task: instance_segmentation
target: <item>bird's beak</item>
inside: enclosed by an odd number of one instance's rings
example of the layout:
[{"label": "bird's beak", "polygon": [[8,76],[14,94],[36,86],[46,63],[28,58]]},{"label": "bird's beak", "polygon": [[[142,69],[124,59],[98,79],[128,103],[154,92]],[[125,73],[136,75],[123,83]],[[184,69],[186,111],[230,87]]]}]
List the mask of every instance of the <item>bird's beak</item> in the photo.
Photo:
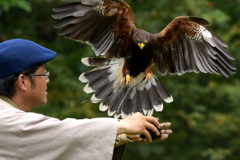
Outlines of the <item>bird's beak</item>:
[{"label": "bird's beak", "polygon": [[139,46],[141,50],[145,47],[145,44],[143,43],[138,43],[138,47]]}]

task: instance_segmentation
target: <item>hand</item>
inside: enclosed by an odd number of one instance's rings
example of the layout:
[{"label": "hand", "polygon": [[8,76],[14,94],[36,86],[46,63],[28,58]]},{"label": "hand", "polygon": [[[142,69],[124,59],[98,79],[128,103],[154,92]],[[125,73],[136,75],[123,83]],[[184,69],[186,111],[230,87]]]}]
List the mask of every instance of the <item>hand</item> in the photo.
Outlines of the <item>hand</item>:
[{"label": "hand", "polygon": [[[160,136],[154,139],[153,138],[153,142],[156,142],[161,141],[167,139],[170,134],[172,134],[172,130],[171,129],[167,129],[169,126],[170,128],[171,123],[169,122],[164,122],[166,123],[162,123],[160,124],[161,132]],[[142,139],[144,138],[140,138],[140,135],[127,135],[128,140],[131,142],[145,143],[149,143],[146,138]]]},{"label": "hand", "polygon": [[119,121],[118,124],[118,130],[117,135],[124,134],[124,133],[128,135],[138,135],[142,134],[146,137],[146,141],[149,142],[153,141],[147,129],[151,130],[157,135],[159,135],[160,134],[157,129],[158,128],[160,128],[160,125],[157,119],[153,117],[147,116],[142,115],[141,113],[135,113],[135,114]]}]

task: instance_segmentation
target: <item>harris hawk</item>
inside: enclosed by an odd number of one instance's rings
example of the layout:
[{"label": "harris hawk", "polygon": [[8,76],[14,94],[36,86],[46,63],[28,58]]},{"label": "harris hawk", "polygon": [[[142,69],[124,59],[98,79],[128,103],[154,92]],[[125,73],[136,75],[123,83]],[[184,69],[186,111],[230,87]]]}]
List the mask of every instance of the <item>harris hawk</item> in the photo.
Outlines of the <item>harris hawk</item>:
[{"label": "harris hawk", "polygon": [[93,103],[101,102],[99,108],[102,111],[108,111],[108,115],[116,117],[122,116],[123,118],[136,112],[141,112],[148,116],[152,115],[154,110],[159,111],[163,110],[163,100],[168,103],[172,102],[173,98],[153,73],[153,65],[155,64],[157,71],[163,75],[167,73],[181,75],[187,72],[204,73],[214,73],[223,75],[229,78],[229,72],[235,73],[236,67],[230,62],[235,59],[225,48],[228,46],[215,34],[206,28],[210,23],[201,18],[186,16],[180,16],[173,19],[160,33],[153,34],[135,27],[130,6],[122,0],[61,0],[64,2],[72,2],[53,8],[56,13],[51,16],[56,19],[61,19],[54,24],[54,28],[62,28],[58,33],[70,39],[81,42],[85,42],[91,46],[96,56],[102,56],[102,58],[83,58],[82,63],[88,66],[95,66],[95,68],[84,73],[78,78],[82,82],[88,82],[84,89],[85,93],[94,93],[91,99]]}]

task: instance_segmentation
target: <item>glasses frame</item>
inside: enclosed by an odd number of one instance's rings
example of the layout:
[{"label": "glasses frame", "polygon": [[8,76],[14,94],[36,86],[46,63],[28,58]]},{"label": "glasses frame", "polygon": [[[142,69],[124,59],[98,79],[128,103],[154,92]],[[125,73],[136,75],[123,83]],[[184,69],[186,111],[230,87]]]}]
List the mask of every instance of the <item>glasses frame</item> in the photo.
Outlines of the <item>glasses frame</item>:
[{"label": "glasses frame", "polygon": [[[29,76],[44,76],[46,79],[49,79],[50,72],[49,71],[45,71],[45,73],[44,74],[27,74],[27,75],[29,75]],[[26,74],[25,75],[26,75]]]}]

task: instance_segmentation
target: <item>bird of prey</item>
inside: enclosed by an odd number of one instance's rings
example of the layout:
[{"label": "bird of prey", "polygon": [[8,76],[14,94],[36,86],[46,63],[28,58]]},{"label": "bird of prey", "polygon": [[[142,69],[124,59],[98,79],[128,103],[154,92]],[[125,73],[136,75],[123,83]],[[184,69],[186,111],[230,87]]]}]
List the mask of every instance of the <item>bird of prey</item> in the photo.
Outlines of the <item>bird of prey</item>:
[{"label": "bird of prey", "polygon": [[93,103],[101,102],[99,107],[101,111],[108,111],[108,115],[116,117],[122,116],[123,118],[136,112],[140,112],[146,115],[152,115],[154,110],[159,111],[163,110],[163,100],[168,103],[173,101],[172,97],[162,84],[158,80],[153,72],[153,65],[155,64],[156,70],[163,75],[167,73],[181,75],[187,72],[196,72],[223,74],[225,77],[229,77],[229,72],[235,73],[236,67],[230,62],[235,59],[225,48],[228,46],[213,32],[206,28],[210,23],[203,19],[189,16],[180,16],[175,18],[160,32],[156,34],[152,34],[146,31],[136,28],[132,15],[131,7],[122,0],[61,0],[64,2],[71,2],[52,8],[56,12],[52,16],[56,19],[61,19],[54,24],[54,28],[62,28],[58,33],[70,39],[81,42],[85,42],[91,46],[96,56],[102,56],[99,58],[83,58],[82,61],[86,66],[96,66],[95,68],[84,73],[79,77],[80,81],[89,83],[85,86],[84,91],[88,93],[94,93],[91,99]]}]

